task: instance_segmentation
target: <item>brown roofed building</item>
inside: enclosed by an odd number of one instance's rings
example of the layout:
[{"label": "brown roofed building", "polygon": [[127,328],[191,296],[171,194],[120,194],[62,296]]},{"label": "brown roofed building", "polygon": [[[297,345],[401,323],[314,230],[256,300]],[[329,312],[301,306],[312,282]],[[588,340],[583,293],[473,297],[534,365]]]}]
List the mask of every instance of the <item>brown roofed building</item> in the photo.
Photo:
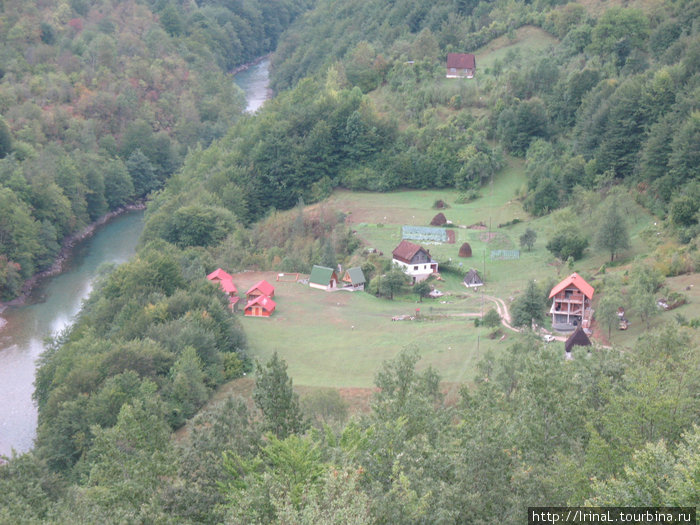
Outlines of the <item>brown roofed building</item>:
[{"label": "brown roofed building", "polygon": [[392,253],[392,259],[395,264],[408,275],[412,278],[412,282],[415,283],[426,279],[432,274],[438,272],[438,263],[431,258],[429,251],[418,245],[405,240],[402,240]]},{"label": "brown roofed building", "polygon": [[447,69],[446,78],[474,78],[476,68],[475,61],[475,57],[473,54],[465,53],[449,53],[447,56]]},{"label": "brown roofed building", "polygon": [[568,338],[565,343],[565,352],[570,353],[573,346],[591,346],[591,342],[588,336],[584,331],[582,326],[579,326]]}]

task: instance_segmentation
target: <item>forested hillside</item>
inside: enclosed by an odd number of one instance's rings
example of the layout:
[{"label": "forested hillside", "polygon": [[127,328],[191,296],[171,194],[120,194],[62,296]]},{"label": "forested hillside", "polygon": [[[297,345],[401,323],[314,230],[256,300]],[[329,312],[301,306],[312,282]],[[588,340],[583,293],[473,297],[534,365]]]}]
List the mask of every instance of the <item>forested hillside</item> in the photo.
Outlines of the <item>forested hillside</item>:
[{"label": "forested hillside", "polygon": [[[179,202],[216,204],[232,210],[245,224],[263,215],[269,207],[291,208],[301,196],[307,203],[321,200],[335,187],[384,191],[399,188],[455,187],[470,195],[503,166],[503,154],[526,158],[528,182],[521,195],[526,210],[537,216],[572,202],[582,190],[603,190],[620,183],[630,189],[635,199],[674,228],[684,243],[696,237],[700,194],[698,186],[700,42],[693,24],[699,13],[697,3],[680,1],[656,5],[653,10],[616,6],[591,14],[578,4],[554,5],[516,3],[325,2],[299,20],[283,37],[274,59],[274,84],[285,91],[255,119],[239,123],[229,135],[195,158],[172,188]],[[551,34],[551,44],[539,50],[522,46],[487,62],[472,81],[446,81],[444,58],[449,51],[472,51],[480,55],[479,47],[495,39],[516,41],[516,30],[528,24]],[[191,180],[201,181],[196,191],[183,192]]]},{"label": "forested hillside", "polygon": [[[108,210],[152,191],[140,251],[130,263],[106,270],[71,330],[57,336],[41,360],[36,382],[39,425],[35,449],[0,466],[0,523],[78,523],[519,524],[534,505],[696,505],[700,497],[700,365],[695,320],[682,319],[645,334],[629,349],[600,346],[569,361],[532,331],[532,316],[514,323],[527,327],[478,361],[472,381],[455,387],[446,398],[439,373],[420,362],[420,348],[393,349],[396,356],[377,370],[369,408],[352,416],[337,391],[318,391],[300,399],[280,357],[253,364],[239,320],[229,312],[227,298],[203,277],[217,267],[308,273],[312,264],[361,264],[370,273],[390,273],[391,263],[377,254],[364,255],[343,214],[325,207],[324,200],[337,188],[382,192],[406,188],[456,188],[463,203],[476,198],[507,164],[525,171],[526,183],[516,194],[530,221],[572,203],[589,212],[603,201],[615,224],[633,198],[658,220],[669,252],[688,244],[679,273],[696,272],[700,194],[700,3],[690,0],[624,2],[351,0],[324,0],[281,33],[311,3],[289,2],[72,2],[50,7],[3,6],[4,69],[0,85],[0,198],[0,228],[5,294],[12,294],[21,278],[50,261],[61,237]],[[278,94],[255,115],[240,117],[241,98],[224,72],[275,46],[274,85]],[[615,323],[620,289],[643,298],[649,315],[658,312],[653,295],[664,276],[640,265],[614,272],[597,271]],[[577,213],[557,214],[562,230],[550,239],[558,268],[577,263],[571,240],[587,245]],[[445,54],[452,51],[477,53],[477,77],[454,81],[445,78]],[[249,373],[256,378],[248,399],[223,399],[198,413],[221,384]]]},{"label": "forested hillside", "polygon": [[221,137],[240,115],[245,101],[226,72],[273,49],[280,31],[307,6],[304,1],[264,2],[257,1],[184,3],[178,7],[162,2],[107,2],[76,0],[58,3],[4,2],[0,11],[0,267],[0,299],[10,299],[18,293],[23,280],[52,263],[64,237],[79,230],[101,216],[158,189],[180,165],[189,148]]}]

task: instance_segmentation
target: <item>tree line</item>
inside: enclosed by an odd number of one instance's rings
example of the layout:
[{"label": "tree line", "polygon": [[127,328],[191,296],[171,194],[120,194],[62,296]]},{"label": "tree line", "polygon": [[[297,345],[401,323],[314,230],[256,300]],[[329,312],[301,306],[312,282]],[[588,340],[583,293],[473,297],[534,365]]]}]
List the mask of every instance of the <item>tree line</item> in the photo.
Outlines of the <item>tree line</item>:
[{"label": "tree line", "polygon": [[[497,356],[488,354],[479,362],[475,384],[462,386],[457,400],[446,401],[436,371],[416,368],[420,358],[417,349],[406,349],[377,371],[370,410],[347,420],[347,404],[338,396],[321,392],[300,398],[294,389],[285,364],[276,354],[267,362],[257,364],[251,405],[236,397],[221,401],[194,418],[184,439],[172,441],[168,422],[172,406],[149,379],[135,388],[136,372],[123,372],[103,387],[131,384],[136,393],[111,414],[111,421],[98,421],[90,426],[89,443],[76,463],[58,470],[43,446],[0,467],[0,521],[22,517],[24,523],[84,522],[261,523],[521,523],[530,505],[692,506],[697,500],[698,438],[698,353],[686,330],[674,325],[638,340],[633,353],[614,349],[574,350],[574,360],[564,360],[561,351],[529,335]],[[104,392],[76,401],[98,408]],[[193,352],[186,349],[177,362],[191,359]],[[194,368],[180,365],[179,369],[190,374]],[[171,375],[175,385],[181,373]]]}]

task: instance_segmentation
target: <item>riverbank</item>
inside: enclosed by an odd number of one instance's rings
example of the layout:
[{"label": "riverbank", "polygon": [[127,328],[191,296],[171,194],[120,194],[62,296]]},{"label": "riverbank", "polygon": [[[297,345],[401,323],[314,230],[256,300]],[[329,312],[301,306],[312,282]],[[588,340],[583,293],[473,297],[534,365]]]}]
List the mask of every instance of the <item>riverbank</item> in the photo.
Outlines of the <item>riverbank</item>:
[{"label": "riverbank", "polygon": [[257,58],[253,61],[241,65],[235,68],[229,72],[232,76],[248,69],[271,57],[272,53],[267,54]]},{"label": "riverbank", "polygon": [[[121,207],[104,215],[78,232],[68,236],[63,241],[61,250],[51,266],[44,270],[35,274],[24,282],[21,289],[20,295],[14,299],[4,302],[0,302],[0,315],[9,306],[20,306],[24,305],[30,296],[33,289],[43,280],[49,277],[55,276],[63,272],[66,263],[70,258],[75,247],[79,243],[91,237],[99,227],[105,225],[111,220],[128,212],[133,211],[143,210],[147,207],[145,202],[139,202]],[[0,317],[0,331],[5,326],[6,320]]]}]

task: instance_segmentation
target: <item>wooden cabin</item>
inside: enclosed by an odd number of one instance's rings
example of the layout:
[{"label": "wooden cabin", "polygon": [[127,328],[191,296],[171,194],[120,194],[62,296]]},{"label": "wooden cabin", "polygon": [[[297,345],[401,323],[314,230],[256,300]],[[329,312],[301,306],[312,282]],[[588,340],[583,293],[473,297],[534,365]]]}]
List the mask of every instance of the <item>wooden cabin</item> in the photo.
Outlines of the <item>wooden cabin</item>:
[{"label": "wooden cabin", "polygon": [[208,280],[214,283],[218,283],[220,287],[229,297],[229,306],[234,312],[237,308],[237,304],[239,299],[237,295],[238,291],[233,281],[233,277],[229,274],[220,268],[206,276]]},{"label": "wooden cabin", "polygon": [[317,265],[314,265],[311,273],[309,277],[309,286],[315,288],[327,291],[332,291],[338,289],[338,274],[334,269]]},{"label": "wooden cabin", "polygon": [[264,280],[261,280],[249,289],[246,293],[246,295],[248,302],[257,297],[260,296],[274,297],[275,290],[273,285]]},{"label": "wooden cabin", "polygon": [[479,275],[477,270],[471,268],[466,275],[463,281],[464,285],[470,288],[477,288],[484,285],[483,281]]},{"label": "wooden cabin", "polygon": [[571,353],[573,346],[591,346],[591,342],[588,336],[585,332],[582,326],[578,326],[576,330],[568,337],[565,343],[565,350],[567,354]]},{"label": "wooden cabin", "polygon": [[360,267],[354,267],[346,270],[342,278],[343,288],[347,290],[360,291],[364,290],[364,288],[366,281],[365,277]]},{"label": "wooden cabin", "polygon": [[276,304],[270,297],[263,295],[258,295],[247,303],[244,309],[244,316],[261,317],[270,317],[276,308]]}]

